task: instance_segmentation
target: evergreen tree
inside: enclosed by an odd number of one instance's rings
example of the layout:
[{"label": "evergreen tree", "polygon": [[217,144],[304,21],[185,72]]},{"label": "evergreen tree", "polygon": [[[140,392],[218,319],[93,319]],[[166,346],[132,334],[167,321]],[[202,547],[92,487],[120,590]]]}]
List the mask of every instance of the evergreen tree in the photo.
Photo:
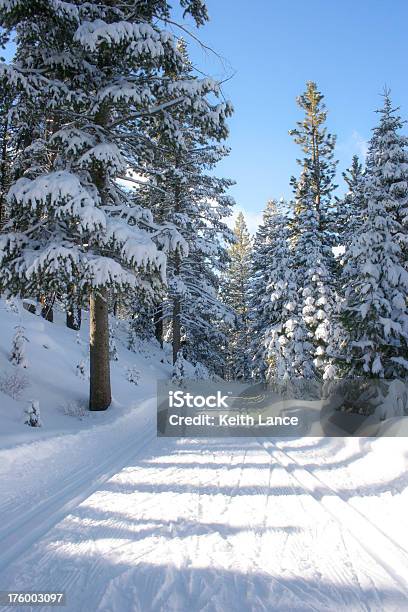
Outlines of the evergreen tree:
[{"label": "evergreen tree", "polygon": [[118,361],[119,357],[118,356],[117,348],[116,344],[115,329],[113,321],[111,319],[109,327],[109,359],[112,361]]},{"label": "evergreen tree", "polygon": [[263,220],[256,233],[252,251],[249,290],[249,334],[250,340],[249,351],[252,375],[256,378],[265,379],[269,368],[268,377],[276,375],[277,356],[271,346],[271,335],[277,333],[283,323],[284,309],[287,297],[288,285],[292,282],[291,255],[289,249],[289,235],[288,220],[283,210],[286,205],[282,202],[278,204],[275,200],[269,201],[263,214]]},{"label": "evergreen tree", "polygon": [[365,217],[364,186],[364,174],[362,165],[359,160],[358,156],[354,154],[351,166],[342,175],[348,189],[343,199],[338,201],[338,213],[336,216],[336,226],[334,229],[338,236],[338,244],[344,247],[350,244],[363,221]]},{"label": "evergreen tree", "polygon": [[229,331],[227,338],[227,369],[229,378],[247,380],[250,375],[249,334],[249,285],[252,242],[247,227],[243,213],[241,211],[237,217],[234,229],[234,242],[229,251],[229,262],[225,274],[222,290],[223,301],[235,312],[235,324]]},{"label": "evergreen tree", "polygon": [[298,293],[297,304],[294,310],[303,322],[300,326],[302,339],[301,357],[297,361],[303,364],[305,377],[310,378],[324,377],[330,370],[331,360],[328,349],[330,341],[330,324],[334,308],[335,264],[332,250],[333,236],[330,225],[334,212],[332,194],[336,187],[334,180],[337,163],[334,158],[335,137],[328,132],[325,125],[327,114],[323,96],[318,90],[315,82],[308,82],[305,93],[298,98],[298,104],[305,112],[305,119],[298,123],[298,128],[290,132],[304,152],[304,157],[297,162],[303,167],[299,180],[292,179],[295,197],[294,215],[291,238],[293,246],[294,267],[297,278],[296,283],[301,289]]},{"label": "evergreen tree", "polygon": [[[109,356],[108,292],[143,291],[154,293],[165,281],[165,250],[171,247],[181,253],[185,243],[173,227],[156,225],[149,211],[144,209],[121,188],[116,180],[131,170],[137,171],[140,158],[145,159],[145,149],[152,145],[144,134],[147,116],[160,117],[163,131],[169,128],[168,108],[176,106],[194,117],[201,117],[202,107],[195,106],[196,92],[207,88],[207,80],[175,79],[183,68],[183,60],[170,33],[161,29],[160,24],[170,16],[170,5],[165,1],[152,0],[135,4],[106,0],[96,3],[45,1],[32,4],[28,12],[26,0],[0,0],[0,25],[8,32],[15,31],[17,36],[17,59],[11,66],[0,64],[0,74],[18,90],[19,101],[15,117],[20,126],[30,126],[38,135],[35,140],[22,138],[14,167],[15,175],[20,176],[8,193],[11,218],[9,231],[0,238],[0,287],[10,294],[45,295],[66,293],[68,286],[74,284],[80,294],[90,297],[90,409],[105,410],[111,403]],[[181,0],[181,6],[200,24],[206,20],[206,6],[199,0]],[[219,116],[210,114],[210,121],[217,122]]]},{"label": "evergreen tree", "polygon": [[315,82],[307,81],[306,90],[296,101],[305,114],[304,120],[297,122],[297,128],[288,133],[293,136],[296,143],[300,145],[304,154],[303,158],[297,160],[307,178],[307,200],[301,195],[299,182],[293,176],[291,180],[295,192],[299,194],[296,201],[296,213],[300,212],[306,206],[313,207],[316,211],[319,231],[327,230],[330,219],[330,212],[333,208],[332,193],[338,187],[334,183],[337,161],[334,160],[334,152],[336,137],[328,132],[325,124],[327,117],[327,112],[323,94],[318,90]]},{"label": "evergreen tree", "polygon": [[312,206],[301,211],[297,216],[298,239],[294,248],[294,264],[297,277],[298,295],[298,313],[304,323],[310,345],[310,352],[306,351],[302,362],[307,365],[304,375],[306,378],[323,377],[330,366],[331,360],[328,349],[331,338],[331,325],[334,307],[334,296],[332,275],[330,265],[333,258],[330,247],[325,245],[322,240],[322,234],[319,230],[317,213]]},{"label": "evergreen tree", "polygon": [[200,80],[195,76],[187,55],[185,44],[181,41],[178,46],[183,62],[183,69],[177,79],[177,84],[187,83],[196,113],[192,115],[188,108],[179,106],[166,109],[166,129],[161,129],[161,122],[149,120],[148,132],[155,144],[154,157],[146,162],[142,170],[148,181],[140,191],[157,218],[163,223],[175,226],[187,245],[184,254],[174,250],[168,257],[168,290],[164,300],[157,304],[155,314],[156,337],[160,339],[162,319],[170,319],[172,328],[173,364],[182,346],[186,358],[195,361],[202,361],[214,370],[219,369],[219,346],[222,339],[218,324],[226,315],[226,309],[218,298],[219,273],[226,259],[225,242],[231,241],[231,233],[222,218],[231,215],[232,199],[225,193],[233,182],[215,177],[211,171],[228,152],[226,148],[218,143],[227,137],[228,131],[226,121],[232,110],[229,103],[210,104],[208,98],[210,94],[220,96],[219,85],[211,79]]},{"label": "evergreen tree", "polygon": [[10,355],[9,360],[12,364],[20,367],[27,368],[28,364],[26,356],[25,347],[27,340],[25,333],[24,326],[19,325],[14,329],[16,330],[12,341],[12,347]]},{"label": "evergreen tree", "polygon": [[36,399],[29,402],[29,407],[25,411],[27,416],[27,420],[24,422],[31,427],[41,427],[41,423],[39,403]]},{"label": "evergreen tree", "polygon": [[173,366],[172,375],[171,379],[173,384],[178,385],[182,385],[185,376],[184,361],[182,351],[181,349],[178,353],[176,361]]},{"label": "evergreen tree", "polygon": [[380,378],[406,377],[408,369],[408,315],[407,306],[408,274],[405,248],[407,232],[402,223],[406,217],[408,197],[408,164],[407,139],[398,133],[403,124],[386,91],[378,125],[374,130],[369,149],[366,175],[364,181],[364,198],[367,203],[367,217],[345,255],[343,289],[345,296],[340,315],[345,332],[339,352],[338,369],[343,376],[364,376]]}]

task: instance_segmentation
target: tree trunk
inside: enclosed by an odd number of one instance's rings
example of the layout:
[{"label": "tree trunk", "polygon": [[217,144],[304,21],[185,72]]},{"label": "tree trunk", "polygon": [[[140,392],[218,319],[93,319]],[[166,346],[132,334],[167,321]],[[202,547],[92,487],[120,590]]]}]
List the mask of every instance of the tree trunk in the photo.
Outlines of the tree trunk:
[{"label": "tree trunk", "polygon": [[4,117],[4,124],[2,138],[2,151],[1,149],[0,171],[0,231],[2,230],[6,219],[6,194],[8,190],[7,187],[8,182],[7,179],[9,171],[8,163],[9,164],[7,151],[8,135],[9,130],[8,111],[11,106],[11,103],[6,110]]},{"label": "tree trunk", "polygon": [[111,403],[110,365],[109,362],[109,329],[108,312],[107,293],[106,289],[100,289],[98,294],[93,293],[90,298],[90,394],[89,409],[93,411],[99,411],[106,410]]},{"label": "tree trunk", "polygon": [[163,347],[163,306],[161,303],[157,308],[154,315],[154,320],[155,336],[161,347],[162,349]]},{"label": "tree trunk", "polygon": [[46,320],[50,322],[53,322],[53,307],[55,299],[55,295],[51,300],[49,297],[45,296],[41,296],[40,298],[41,308],[41,316]]},{"label": "tree trunk", "polygon": [[177,359],[178,353],[181,347],[181,335],[180,312],[181,311],[180,304],[180,300],[177,296],[174,300],[173,308],[172,321],[172,337],[173,359],[173,365],[175,364]]},{"label": "tree trunk", "polygon": [[[176,362],[178,354],[181,347],[181,302],[180,297],[176,295],[173,302],[172,325],[172,336],[173,340],[172,344],[173,352],[173,366]],[[177,182],[175,186],[174,199],[174,209],[176,213],[180,212],[181,206],[181,194],[180,184]],[[174,273],[175,277],[180,276],[180,258],[178,253],[176,251],[175,258]],[[178,157],[176,159],[176,167],[179,168]]]},{"label": "tree trunk", "polygon": [[113,303],[113,313],[114,317],[117,317],[119,307],[119,303],[118,299],[115,299]]}]

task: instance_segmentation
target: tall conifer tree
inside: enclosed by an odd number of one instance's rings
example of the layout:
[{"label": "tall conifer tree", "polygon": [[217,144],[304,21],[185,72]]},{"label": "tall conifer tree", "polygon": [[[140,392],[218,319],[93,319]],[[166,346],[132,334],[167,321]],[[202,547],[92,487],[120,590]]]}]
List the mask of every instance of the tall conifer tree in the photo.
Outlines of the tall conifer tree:
[{"label": "tall conifer tree", "polygon": [[228,336],[227,350],[228,370],[230,378],[247,380],[250,376],[249,353],[249,280],[250,272],[251,240],[243,213],[241,211],[237,217],[234,229],[234,243],[229,250],[230,260],[226,271],[222,289],[222,295],[225,302],[235,313],[235,324],[230,330]]},{"label": "tall conifer tree", "polygon": [[403,123],[393,106],[388,92],[386,92],[378,126],[374,130],[370,143],[366,174],[364,180],[364,199],[367,203],[366,219],[346,252],[343,280],[343,289],[345,296],[340,315],[346,333],[339,351],[338,370],[344,376],[363,376],[383,378],[406,377],[408,370],[408,311],[407,306],[408,276],[406,250],[407,234],[406,222],[408,207],[408,160],[407,139],[399,133]]},{"label": "tall conifer tree", "polygon": [[[137,171],[138,163],[150,143],[146,142],[143,119],[161,114],[163,130],[167,130],[169,118],[165,109],[177,105],[194,115],[202,111],[194,105],[197,90],[207,88],[206,81],[175,79],[183,69],[183,60],[172,35],[161,27],[170,15],[170,5],[166,1],[150,0],[139,4],[107,0],[96,3],[48,0],[27,4],[26,0],[0,0],[0,24],[8,33],[15,31],[17,36],[17,59],[12,65],[0,64],[0,75],[18,89],[21,125],[33,124],[38,133],[36,143],[24,141],[16,161],[21,176],[11,187],[8,197],[12,222],[0,245],[0,286],[10,294],[64,293],[70,283],[90,299],[90,409],[106,409],[111,401],[109,359],[108,292],[142,291],[156,292],[165,282],[166,251],[175,250],[181,253],[187,244],[173,226],[157,226],[150,211],[143,208],[118,186],[117,179],[132,170]],[[180,0],[181,7],[200,25],[207,19],[205,4],[199,0]],[[209,113],[209,122],[218,123],[218,115]]]}]

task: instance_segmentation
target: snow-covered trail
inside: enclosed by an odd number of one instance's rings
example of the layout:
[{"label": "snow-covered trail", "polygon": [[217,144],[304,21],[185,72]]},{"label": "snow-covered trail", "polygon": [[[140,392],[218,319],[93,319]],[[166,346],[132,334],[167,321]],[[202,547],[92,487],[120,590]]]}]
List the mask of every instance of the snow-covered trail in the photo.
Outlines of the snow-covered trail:
[{"label": "snow-covered trail", "polygon": [[309,439],[296,448],[296,459],[274,443],[241,438],[210,440],[152,440],[113,475],[106,472],[87,497],[67,499],[61,516],[23,550],[4,568],[0,580],[0,589],[65,590],[67,594],[67,611],[140,612],[161,611],[193,612],[340,610],[405,610],[408,594],[408,553],[376,525],[350,504],[330,486],[330,474],[323,482],[303,466],[315,443]]}]

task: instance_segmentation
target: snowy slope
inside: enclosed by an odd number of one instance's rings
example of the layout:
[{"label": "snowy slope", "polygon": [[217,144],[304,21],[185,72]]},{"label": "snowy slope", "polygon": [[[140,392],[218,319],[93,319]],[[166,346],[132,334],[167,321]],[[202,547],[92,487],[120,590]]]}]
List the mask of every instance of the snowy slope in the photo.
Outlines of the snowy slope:
[{"label": "snowy slope", "polygon": [[[0,391],[0,510],[1,514],[0,535],[20,534],[16,537],[21,548],[21,530],[25,524],[27,533],[39,519],[63,505],[67,497],[81,495],[84,483],[88,486],[93,481],[112,472],[112,466],[123,465],[123,452],[127,458],[142,442],[144,433],[149,440],[155,435],[155,396],[157,379],[167,377],[171,370],[167,355],[154,343],[141,344],[139,354],[126,350],[126,330],[117,329],[118,362],[112,362],[113,405],[107,412],[91,413],[87,410],[87,402],[89,382],[76,375],[76,365],[87,356],[87,325],[86,316],[79,334],[65,327],[62,313],[55,311],[55,323],[50,323],[20,307],[19,313],[10,312],[4,302],[0,300],[0,380],[8,380],[11,374],[26,378],[28,384],[18,401]],[[26,350],[28,365],[27,370],[9,364],[8,357],[15,325],[24,325],[27,340]],[[30,398],[40,401],[42,428],[32,428],[24,424],[26,407]],[[141,373],[139,385],[128,382],[126,375],[128,366]]]},{"label": "snowy slope", "polygon": [[[119,321],[116,331],[119,360],[111,362],[113,406],[107,413],[89,413],[87,406],[90,382],[76,374],[77,366],[83,360],[88,370],[88,322],[86,313],[79,333],[65,327],[64,314],[55,309],[53,324],[38,316],[30,313],[20,306],[19,313],[9,312],[4,301],[0,299],[0,389],[2,379],[14,374],[27,380],[28,385],[23,391],[20,398],[16,400],[0,391],[0,418],[2,425],[2,434],[0,438],[0,449],[17,443],[34,441],[58,434],[72,433],[104,423],[108,423],[130,410],[139,398],[154,394],[158,378],[168,377],[171,369],[168,353],[161,351],[157,343],[141,343],[139,353],[128,351],[126,347],[126,329]],[[27,369],[12,366],[8,360],[15,326],[22,324],[27,338],[26,349],[28,365]],[[41,430],[22,426],[25,419],[24,411],[30,399],[39,399],[42,422]],[[127,370],[131,366],[141,373],[138,386],[127,381]]]},{"label": "snowy slope", "polygon": [[[405,438],[338,438],[178,440],[155,438],[155,382],[170,372],[165,353],[153,345],[145,346],[145,354],[134,355],[125,349],[123,330],[118,331],[120,361],[113,364],[114,407],[105,413],[77,417],[65,415],[61,405],[68,401],[85,401],[88,383],[75,375],[75,367],[85,347],[86,323],[83,330],[83,344],[77,344],[76,333],[66,329],[61,319],[52,324],[24,311],[21,318],[27,334],[30,385],[19,402],[3,395],[0,406],[2,422],[0,458],[0,590],[66,590],[68,612],[139,612],[322,611],[404,611],[408,595],[408,452]],[[1,368],[9,369],[7,356],[14,326],[20,317],[1,308],[0,315],[1,335]],[[22,411],[28,397],[40,399],[44,427],[33,429],[22,424]],[[124,363],[139,368],[142,382],[137,386],[126,381]]]}]

